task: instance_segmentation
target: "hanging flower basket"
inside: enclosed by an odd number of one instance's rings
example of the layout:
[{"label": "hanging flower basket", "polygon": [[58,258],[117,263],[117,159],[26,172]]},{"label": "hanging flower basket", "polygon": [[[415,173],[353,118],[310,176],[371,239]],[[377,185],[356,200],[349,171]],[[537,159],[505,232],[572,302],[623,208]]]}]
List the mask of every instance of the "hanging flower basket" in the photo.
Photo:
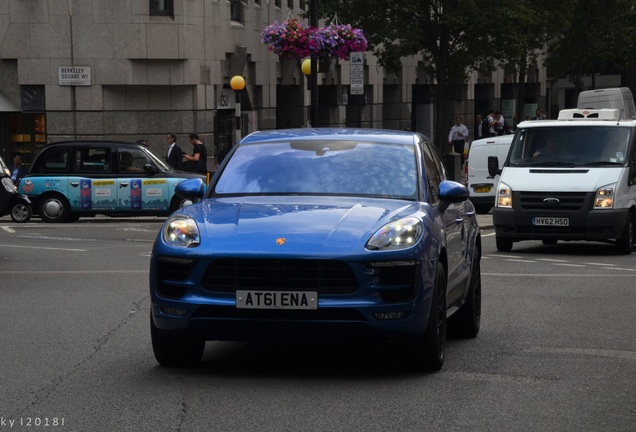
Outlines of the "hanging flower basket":
[{"label": "hanging flower basket", "polygon": [[292,59],[300,59],[314,56],[320,58],[334,58],[347,59],[351,52],[366,51],[367,41],[362,30],[355,28],[348,24],[333,23],[325,27],[318,28],[305,26],[293,18],[282,23],[276,22],[262,30],[262,43],[269,45],[269,50],[283,58]]},{"label": "hanging flower basket", "polygon": [[292,59],[298,59],[311,56],[311,50],[309,44],[309,32],[307,27],[301,24],[295,19],[291,19],[280,23],[277,21],[273,24],[266,27],[262,32],[262,42],[269,45],[269,50],[283,58]]}]

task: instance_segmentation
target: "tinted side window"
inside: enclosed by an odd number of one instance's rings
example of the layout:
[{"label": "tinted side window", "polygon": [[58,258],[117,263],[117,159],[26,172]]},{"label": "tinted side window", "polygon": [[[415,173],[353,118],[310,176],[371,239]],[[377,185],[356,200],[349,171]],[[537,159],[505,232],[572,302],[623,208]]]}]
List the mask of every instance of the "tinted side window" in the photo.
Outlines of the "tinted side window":
[{"label": "tinted side window", "polygon": [[90,173],[97,172],[102,173],[111,171],[111,150],[108,148],[82,148],[76,150],[75,163],[75,171],[82,173]]},{"label": "tinted side window", "polygon": [[46,150],[37,160],[34,165],[31,172],[36,173],[63,174],[68,173],[69,169],[69,160],[70,148],[66,147],[61,147],[59,148],[54,148]]},{"label": "tinted side window", "polygon": [[434,157],[434,155],[429,145],[423,144],[423,152],[425,173],[429,190],[430,204],[437,204],[439,201],[439,189],[442,179],[440,172],[440,168]]},{"label": "tinted side window", "polygon": [[119,151],[119,172],[137,172],[144,171],[144,166],[150,163],[143,152],[137,149],[123,149]]}]

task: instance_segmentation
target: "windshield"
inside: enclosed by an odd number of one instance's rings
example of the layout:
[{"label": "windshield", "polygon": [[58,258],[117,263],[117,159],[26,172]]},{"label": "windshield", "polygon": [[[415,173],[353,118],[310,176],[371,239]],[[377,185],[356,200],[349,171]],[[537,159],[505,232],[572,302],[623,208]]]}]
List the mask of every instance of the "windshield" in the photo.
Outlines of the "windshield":
[{"label": "windshield", "polygon": [[513,142],[510,157],[509,166],[528,167],[549,166],[562,167],[624,166],[627,157],[631,128],[619,127],[613,124],[605,126],[532,127],[519,130]]},{"label": "windshield", "polygon": [[244,144],[237,148],[220,176],[212,194],[220,195],[229,194],[294,194],[347,195],[385,197],[404,199],[415,199],[417,191],[417,171],[414,147],[410,145],[348,141],[320,140],[322,141],[283,142]]}]

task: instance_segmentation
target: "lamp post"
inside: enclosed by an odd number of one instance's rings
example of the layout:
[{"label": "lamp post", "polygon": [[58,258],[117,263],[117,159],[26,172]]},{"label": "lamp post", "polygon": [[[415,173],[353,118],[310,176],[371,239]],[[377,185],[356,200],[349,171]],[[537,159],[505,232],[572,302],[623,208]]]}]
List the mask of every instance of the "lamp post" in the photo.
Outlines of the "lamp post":
[{"label": "lamp post", "polygon": [[235,114],[236,118],[235,133],[235,145],[241,140],[242,129],[241,112],[241,92],[245,87],[246,83],[244,78],[240,75],[236,75],[231,78],[230,82],[230,86],[235,92]]},{"label": "lamp post", "polygon": [[[310,67],[310,77],[309,75],[310,86],[311,108],[310,119],[312,127],[318,127],[318,100],[317,83],[318,59],[314,54],[311,58]],[[314,27],[318,27],[318,0],[310,0],[310,25]]]},{"label": "lamp post", "polygon": [[316,62],[314,58],[306,58],[301,64],[301,70],[307,77],[309,81],[310,96],[311,100],[310,111],[310,123],[311,127],[317,127],[317,115],[315,115],[316,111],[316,105],[314,102],[314,95],[316,92],[315,88],[311,87],[312,80],[312,76],[315,76],[317,71],[313,72],[313,66]]}]

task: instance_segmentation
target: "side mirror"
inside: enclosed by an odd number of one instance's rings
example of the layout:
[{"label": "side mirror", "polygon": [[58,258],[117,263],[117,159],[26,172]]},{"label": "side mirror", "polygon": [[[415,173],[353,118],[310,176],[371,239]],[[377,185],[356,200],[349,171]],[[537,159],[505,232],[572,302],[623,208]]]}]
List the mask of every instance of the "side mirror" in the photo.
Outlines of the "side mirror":
[{"label": "side mirror", "polygon": [[143,170],[147,173],[151,175],[155,174],[159,171],[152,165],[150,164],[146,164],[143,166]]},{"label": "side mirror", "polygon": [[502,170],[500,169],[499,168],[499,164],[498,157],[496,156],[489,156],[488,159],[488,170],[489,176],[494,177],[501,174]]},{"label": "side mirror", "polygon": [[185,180],[179,183],[175,188],[175,193],[180,197],[186,200],[189,200],[193,202],[197,202],[201,200],[204,194],[205,188],[204,182],[199,178],[190,178],[192,179]]}]

